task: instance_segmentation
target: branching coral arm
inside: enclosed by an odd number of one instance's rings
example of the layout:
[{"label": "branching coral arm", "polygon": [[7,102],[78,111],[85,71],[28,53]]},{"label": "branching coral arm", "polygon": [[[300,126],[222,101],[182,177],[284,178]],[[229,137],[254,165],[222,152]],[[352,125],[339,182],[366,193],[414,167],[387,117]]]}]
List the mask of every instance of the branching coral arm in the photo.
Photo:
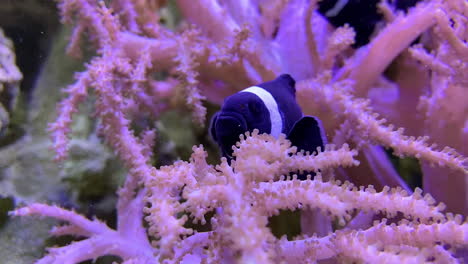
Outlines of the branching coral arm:
[{"label": "branching coral arm", "polygon": [[351,150],[347,144],[344,144],[340,149],[333,150],[334,146],[327,145],[324,152],[320,152],[316,155],[304,155],[300,153],[291,157],[291,159],[287,161],[284,167],[285,171],[282,173],[287,173],[287,171],[292,171],[295,169],[301,171],[312,171],[325,170],[338,167],[346,167],[357,166],[359,165],[359,161],[353,158],[358,154],[356,150]]},{"label": "branching coral arm", "polygon": [[[293,1],[289,1],[284,10],[281,17],[281,21],[276,38],[272,46],[273,55],[281,67],[281,72],[285,72],[289,73],[297,79],[311,78],[319,66],[319,64],[313,64],[317,58],[313,50],[310,49],[307,37],[311,37],[311,35],[306,33],[306,24],[312,22],[305,19],[310,19],[309,13],[313,12],[312,7],[308,6],[308,1],[302,0],[295,0]],[[313,42],[315,40],[309,40]]]},{"label": "branching coral arm", "polygon": [[[368,244],[367,241],[363,241],[353,238],[343,238],[337,243],[338,247],[343,249],[338,256],[359,262],[370,263],[380,263],[385,264],[400,263],[404,264],[419,263],[427,263],[426,260],[431,259],[430,251],[425,248],[421,249],[416,247],[407,246],[393,247],[389,246]],[[434,263],[441,263],[443,262],[437,261]]]},{"label": "branching coral arm", "polygon": [[219,224],[215,227],[215,231],[222,233],[222,239],[226,242],[232,243],[231,250],[241,252],[239,259],[240,263],[271,263],[271,250],[265,248],[267,241],[272,241],[274,237],[267,227],[268,218],[264,215],[261,215],[253,209],[249,200],[248,196],[250,193],[250,184],[244,180],[240,179],[243,176],[233,172],[232,168],[228,164],[224,157],[222,163],[216,168],[227,175],[230,191],[225,206],[223,206],[223,211],[219,216]]},{"label": "branching coral arm", "polygon": [[234,21],[227,11],[215,0],[202,0],[198,1],[184,0],[178,0],[177,3],[185,17],[191,22],[199,26],[209,37],[219,41],[228,38],[232,37],[234,31],[240,29],[238,24]]},{"label": "branching coral arm", "polygon": [[441,223],[424,224],[404,222],[399,225],[388,225],[385,220],[366,230],[354,231],[359,236],[363,236],[369,243],[375,243],[379,241],[388,245],[398,245],[402,243],[413,246],[420,247],[431,246],[438,242],[449,244],[457,248],[462,247],[468,244],[468,223],[461,223],[461,216],[454,217],[450,216]]},{"label": "branching coral arm", "polygon": [[146,251],[138,246],[138,244],[131,240],[125,239],[115,234],[112,235],[108,234],[105,236],[95,236],[88,239],[76,242],[64,247],[58,248],[48,248],[49,254],[36,262],[36,264],[70,264],[79,263],[86,260],[93,260],[99,257],[109,255],[118,256],[125,260],[128,259],[136,259],[140,263],[156,264],[157,262],[151,251]]},{"label": "branching coral arm", "polygon": [[286,261],[286,263],[302,263],[305,259],[314,260],[322,260],[329,259],[335,257],[338,252],[334,247],[333,240],[333,235],[323,237],[319,238],[314,237],[307,239],[303,240],[299,240],[289,241],[285,239],[281,239],[278,243],[277,248],[279,249],[278,258],[282,260]]},{"label": "branching coral arm", "polygon": [[[187,19],[199,27],[211,40],[218,41],[230,40],[235,39],[235,32],[242,32],[241,25],[237,24],[226,9],[218,3],[218,1],[211,0],[193,1],[179,0],[178,4],[182,12]],[[242,55],[248,60],[248,65],[244,65],[243,68],[253,67],[257,75],[261,76],[265,80],[274,78],[279,67],[272,59],[264,55],[265,48],[260,41],[245,45],[250,46],[251,50],[245,49],[242,51]]]},{"label": "branching coral arm", "polygon": [[413,156],[419,159],[429,161],[430,163],[448,167],[462,172],[468,175],[468,168],[467,159],[452,149],[447,147],[440,151],[435,150],[434,146],[430,146],[425,142],[429,139],[426,137],[417,138],[405,136],[402,129],[394,130],[393,125],[385,125],[386,119],[378,119],[378,114],[371,112],[368,101],[354,98],[344,87],[351,85],[346,82],[339,82],[328,85],[319,80],[306,80],[299,82],[296,86],[299,94],[307,98],[311,98],[312,93],[315,101],[333,108],[335,112],[344,113],[345,117],[351,122],[355,124],[360,137],[371,140],[371,141],[394,149],[396,155],[401,156]]},{"label": "branching coral arm", "polygon": [[[119,198],[117,208],[118,208],[117,225],[117,229],[120,234],[125,237],[134,239],[139,242],[147,248],[151,248],[150,244],[147,237],[146,230],[143,225],[143,215],[144,199],[145,189],[141,189],[132,200],[130,200],[125,204],[125,198]],[[122,192],[119,193],[121,196]]]},{"label": "branching coral arm", "polygon": [[79,34],[88,31],[92,35],[96,36],[93,40],[97,42],[98,49],[108,44],[113,40],[115,40],[115,35],[119,30],[120,26],[117,20],[110,15],[110,10],[106,8],[103,2],[99,5],[94,5],[85,0],[73,0],[69,1],[63,0],[59,0],[59,7],[62,17],[62,21],[66,23],[71,23],[75,18],[81,26],[75,31],[74,36],[68,50],[71,51],[77,51],[78,44],[80,40]]},{"label": "branching coral arm", "polygon": [[73,225],[63,225],[61,226],[57,226],[53,227],[50,231],[50,234],[57,237],[60,236],[69,235],[77,237],[89,237],[93,234],[82,229],[77,226]]},{"label": "branching coral arm", "polygon": [[67,157],[69,140],[68,136],[71,130],[70,128],[72,121],[72,115],[78,111],[78,105],[87,98],[87,88],[89,87],[91,79],[86,71],[77,75],[78,81],[68,87],[65,91],[69,96],[58,105],[59,114],[55,122],[49,124],[48,129],[51,134],[53,144],[52,148],[56,151],[55,160],[63,160]]},{"label": "branching coral arm", "polygon": [[437,19],[440,30],[444,37],[446,37],[447,41],[449,42],[451,47],[453,47],[458,54],[459,55],[466,58],[468,55],[468,47],[465,42],[465,41],[459,38],[452,27],[451,29],[451,23],[450,19],[447,14],[443,10],[439,9],[434,11],[434,13]]},{"label": "branching coral arm", "polygon": [[261,37],[260,27],[259,22],[261,16],[258,12],[259,8],[254,1],[250,0],[229,0],[223,2],[231,17],[236,21],[238,25],[244,25],[248,24],[252,30],[255,37]]},{"label": "branching coral arm", "polygon": [[[157,239],[152,242],[154,246],[159,246],[162,255],[165,257],[171,256],[173,252],[172,247],[180,240],[181,236],[192,234],[192,229],[183,227],[187,219],[187,216],[177,217],[178,212],[182,211],[179,201],[180,198],[176,192],[185,182],[178,177],[177,173],[183,174],[187,173],[187,169],[181,168],[178,173],[176,170],[167,170],[163,172],[157,172],[153,178],[147,180],[146,185],[148,190],[145,196],[145,201],[146,205],[143,209],[148,226],[148,234]],[[171,178],[180,183],[178,185],[170,182]]]},{"label": "branching coral arm", "polygon": [[408,196],[405,192],[400,189],[395,189],[391,190],[387,187],[381,192],[376,192],[371,186],[366,189],[362,188],[360,190],[348,183],[341,185],[337,182],[323,182],[320,177],[316,177],[313,181],[309,180],[303,181],[285,181],[264,183],[260,183],[259,188],[255,189],[257,206],[269,214],[275,213],[277,209],[294,209],[303,206],[308,206],[312,208],[318,208],[335,216],[342,220],[350,220],[352,212],[357,209],[366,211],[383,212],[392,217],[401,211],[406,217],[417,219],[424,222],[428,221],[444,219],[444,215],[440,212],[445,208],[443,204],[434,207],[434,200],[429,196],[421,197],[421,190],[417,189],[414,194]]},{"label": "branching coral arm", "polygon": [[[453,259],[439,248],[435,248],[437,243],[447,244],[456,248],[460,248],[466,246],[468,242],[468,226],[466,223],[462,224],[455,220],[448,220],[447,222],[438,224],[414,224],[386,225],[385,221],[374,226],[366,230],[356,231],[346,231],[338,232],[336,237],[335,244],[336,248],[340,250],[340,253],[346,256],[359,259],[373,259],[376,261],[390,257],[396,258],[395,254],[398,249],[405,251],[418,249],[424,254],[404,254],[400,259],[405,263],[414,263],[405,261],[406,260],[417,259],[423,257],[430,259],[435,258],[435,263],[450,263]],[[444,262],[440,260],[449,260],[450,262]],[[374,250],[377,246],[381,250]]]},{"label": "branching coral arm", "polygon": [[332,70],[335,63],[338,55],[347,49],[351,47],[354,42],[355,38],[355,33],[353,29],[346,25],[345,26],[338,28],[331,34],[327,40],[327,47],[321,59],[322,64],[321,65],[321,70]]},{"label": "branching coral arm", "polygon": [[194,121],[200,125],[203,125],[206,117],[206,108],[203,106],[201,101],[206,98],[199,93],[197,76],[199,75],[196,69],[199,65],[196,57],[206,57],[204,55],[207,50],[201,42],[201,38],[198,38],[199,32],[196,30],[187,30],[179,40],[179,48],[178,53],[174,60],[178,65],[175,70],[182,81],[182,86],[185,96],[187,105],[192,108],[193,112]]},{"label": "branching coral arm", "polygon": [[354,61],[345,67],[339,79],[349,78],[355,81],[354,88],[358,96],[366,96],[367,91],[396,56],[402,52],[414,40],[422,33],[431,27],[436,24],[435,13],[436,5],[432,3],[418,5],[410,11],[408,15],[398,17],[382,31],[379,34],[369,45],[356,53]]},{"label": "branching coral arm", "polygon": [[291,145],[291,143],[282,135],[277,139],[270,135],[266,134],[258,135],[258,130],[254,130],[251,137],[247,131],[246,136],[241,135],[240,140],[234,148],[233,156],[236,156],[236,161],[233,166],[236,171],[242,171],[244,177],[249,181],[267,181],[279,176],[298,171],[316,171],[320,169],[327,169],[341,166],[345,167],[358,165],[360,162],[354,159],[357,154],[357,150],[350,150],[348,145],[344,144],[341,148],[334,150],[334,146],[328,144],[324,152],[320,151],[316,156],[311,153],[297,153],[297,148]]},{"label": "branching coral arm", "polygon": [[[141,240],[123,236],[103,223],[97,220],[90,220],[76,213],[56,206],[52,206],[41,204],[32,204],[9,213],[15,216],[26,216],[37,215],[50,217],[68,222],[72,225],[53,230],[53,233],[60,235],[64,234],[79,235],[87,235],[89,238],[69,245],[64,247],[49,249],[49,254],[36,263],[49,263],[53,264],[64,263],[78,263],[85,260],[92,259],[106,255],[114,255],[122,257],[123,259],[132,258],[148,261],[147,263],[154,263],[153,249],[147,244],[143,244]],[[75,229],[79,233],[72,233]]]},{"label": "branching coral arm", "polygon": [[314,31],[314,27],[311,26],[315,22],[317,14],[314,12],[317,6],[317,1],[313,0],[308,2],[306,12],[304,18],[304,27],[306,38],[306,42],[307,48],[310,54],[310,60],[312,64],[316,67],[322,67],[322,62],[319,53],[318,43],[316,39],[321,35]]},{"label": "branching coral arm", "polygon": [[[399,263],[418,263],[429,259],[433,259],[435,263],[460,263],[456,259],[440,246],[436,243],[448,244],[460,249],[468,244],[468,227],[467,223],[462,224],[452,219],[443,223],[435,224],[415,224],[387,225],[385,221],[365,230],[355,231],[345,229],[325,237],[319,238],[314,237],[302,240],[290,241],[283,240],[279,241],[280,257],[288,259],[305,258],[309,258],[317,260],[331,258],[337,256],[343,256],[352,259],[373,263],[393,263],[386,260],[395,260]],[[298,255],[289,254],[292,252]]]},{"label": "branching coral arm", "polygon": [[430,54],[426,51],[424,49],[422,45],[418,44],[413,46],[409,49],[409,51],[412,57],[423,63],[426,67],[428,67],[433,71],[439,74],[441,74],[447,76],[454,73],[454,72],[449,65],[440,60],[437,60],[435,56],[432,54]]},{"label": "branching coral arm", "polygon": [[215,185],[213,186],[204,186],[200,188],[192,190],[185,188],[183,197],[188,200],[183,204],[185,210],[191,213],[192,216],[203,224],[206,222],[204,218],[205,214],[217,207],[228,200],[228,194],[232,191],[228,186],[222,185]]},{"label": "branching coral arm", "polygon": [[[174,257],[169,263],[180,263],[183,258],[185,260],[181,263],[199,263],[199,258],[205,257],[204,253],[201,249],[209,245],[213,242],[212,240],[213,232],[200,232],[202,233],[197,233],[181,241],[181,243],[174,248],[175,252]],[[191,258],[195,260],[194,262],[187,261],[187,258]]]},{"label": "branching coral arm", "polygon": [[94,235],[112,231],[103,223],[97,220],[92,221],[74,212],[61,208],[57,206],[52,206],[38,203],[34,203],[26,207],[20,208],[16,210],[11,212],[10,214],[16,216],[25,216],[38,215],[50,217],[65,221],[70,223],[85,231],[90,234]]}]

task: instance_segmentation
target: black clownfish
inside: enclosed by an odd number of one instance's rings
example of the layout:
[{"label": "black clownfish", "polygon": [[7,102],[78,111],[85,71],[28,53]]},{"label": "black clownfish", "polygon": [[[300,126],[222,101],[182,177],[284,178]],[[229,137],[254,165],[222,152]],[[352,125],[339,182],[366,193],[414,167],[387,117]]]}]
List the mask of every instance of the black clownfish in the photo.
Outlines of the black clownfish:
[{"label": "black clownfish", "polygon": [[233,159],[232,154],[232,147],[239,140],[239,136],[248,131],[252,132],[254,129],[258,129],[260,133],[267,133],[277,138],[281,133],[285,134],[288,140],[300,150],[308,151],[312,154],[319,146],[323,150],[326,143],[326,138],[320,120],[312,116],[304,116],[300,107],[296,101],[296,96],[295,81],[289,74],[284,74],[271,81],[247,88],[226,98],[220,111],[213,116],[210,126],[210,133],[215,142],[219,145],[223,156],[227,158],[229,161]]}]

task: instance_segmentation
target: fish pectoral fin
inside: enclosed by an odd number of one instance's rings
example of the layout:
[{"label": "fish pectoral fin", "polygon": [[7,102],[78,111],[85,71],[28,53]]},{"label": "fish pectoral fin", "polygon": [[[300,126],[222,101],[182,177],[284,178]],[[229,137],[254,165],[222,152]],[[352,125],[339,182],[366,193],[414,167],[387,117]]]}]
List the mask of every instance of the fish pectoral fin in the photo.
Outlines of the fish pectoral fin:
[{"label": "fish pectoral fin", "polygon": [[320,147],[323,152],[326,142],[326,136],[322,127],[321,122],[318,118],[311,116],[304,116],[296,122],[287,137],[287,139],[291,141],[292,145],[297,147],[298,151],[303,150],[312,153],[317,151],[317,147]]}]

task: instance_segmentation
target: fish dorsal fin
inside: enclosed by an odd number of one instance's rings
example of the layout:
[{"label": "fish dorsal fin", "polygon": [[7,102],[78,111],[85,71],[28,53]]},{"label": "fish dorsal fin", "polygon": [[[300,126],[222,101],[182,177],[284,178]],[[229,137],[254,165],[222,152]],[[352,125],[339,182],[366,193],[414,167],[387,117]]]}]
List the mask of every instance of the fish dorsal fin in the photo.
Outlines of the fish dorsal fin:
[{"label": "fish dorsal fin", "polygon": [[[295,98],[296,89],[295,88],[295,80],[288,74],[282,74],[275,79],[271,81],[265,82],[258,85],[256,85],[265,89],[271,93],[276,97],[277,95],[281,95],[285,92],[289,93]],[[274,98],[278,100],[280,98]]]}]

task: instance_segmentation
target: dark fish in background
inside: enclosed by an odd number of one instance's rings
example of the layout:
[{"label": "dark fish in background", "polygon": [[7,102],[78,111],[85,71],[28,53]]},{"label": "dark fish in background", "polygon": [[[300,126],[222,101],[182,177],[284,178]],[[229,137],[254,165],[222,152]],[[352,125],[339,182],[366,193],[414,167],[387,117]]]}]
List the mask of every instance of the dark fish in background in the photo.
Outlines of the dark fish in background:
[{"label": "dark fish in background", "polygon": [[[296,100],[295,80],[289,74],[283,74],[274,80],[250,87],[228,97],[224,101],[221,110],[214,115],[211,121],[210,129],[210,133],[215,142],[219,145],[223,156],[226,157],[229,161],[233,159],[232,154],[232,147],[239,140],[239,136],[248,131],[252,132],[254,129],[258,129],[260,134],[267,133],[277,138],[282,133],[300,150],[308,151],[313,154],[319,146],[323,151],[326,139],[320,120],[315,117],[309,116],[304,116],[301,109]],[[304,174],[299,177],[305,179]]]},{"label": "dark fish in background", "polygon": [[[369,42],[369,38],[373,33],[378,22],[382,21],[383,16],[378,10],[377,5],[381,0],[323,0],[318,2],[318,10],[333,26],[338,27],[347,24],[352,27],[356,33],[355,42],[352,47],[356,48],[365,45]],[[391,1],[386,1],[397,10],[407,11],[411,7],[415,6],[419,0],[395,0]]]}]

